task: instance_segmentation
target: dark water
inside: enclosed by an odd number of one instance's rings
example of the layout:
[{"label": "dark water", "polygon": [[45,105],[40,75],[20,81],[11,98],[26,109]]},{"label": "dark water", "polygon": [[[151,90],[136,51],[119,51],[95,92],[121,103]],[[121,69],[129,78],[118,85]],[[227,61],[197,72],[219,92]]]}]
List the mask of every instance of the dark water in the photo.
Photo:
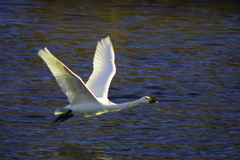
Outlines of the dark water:
[{"label": "dark water", "polygon": [[[0,1],[0,60],[1,64],[0,71],[1,82],[0,99],[1,103],[0,122],[1,130],[0,157],[5,160],[20,159],[102,159],[106,160],[127,159],[240,159],[240,71],[240,4],[235,1],[150,1],[85,1],[69,0],[51,1],[47,0],[21,1]],[[92,70],[92,60],[97,41],[106,36],[110,36],[114,45],[116,56],[117,73],[111,85],[109,97],[113,102],[119,103],[134,100],[145,95],[153,96],[160,101],[155,105],[141,105],[116,112],[89,118],[72,118],[64,124],[51,125],[54,118],[53,112],[56,108],[65,106],[69,103],[44,63],[37,55],[38,50],[46,46],[54,54],[86,81]]]}]

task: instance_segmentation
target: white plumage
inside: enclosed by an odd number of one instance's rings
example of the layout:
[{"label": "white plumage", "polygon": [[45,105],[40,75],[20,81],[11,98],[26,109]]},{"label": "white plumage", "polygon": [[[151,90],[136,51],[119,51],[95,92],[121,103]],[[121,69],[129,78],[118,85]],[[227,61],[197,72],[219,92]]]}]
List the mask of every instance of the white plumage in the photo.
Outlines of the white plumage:
[{"label": "white plumage", "polygon": [[108,92],[111,81],[116,72],[115,57],[113,47],[110,39],[111,38],[107,37],[98,42],[98,43],[93,62],[93,71],[89,79],[85,85],[82,79],[73,72],[65,65],[54,56],[50,52],[47,48],[41,49],[38,54],[45,62],[52,73],[56,79],[61,88],[68,98],[70,104],[62,109],[54,111],[56,115],[59,115],[54,122],[58,121],[62,122],[74,115],[77,115],[83,117],[87,117],[97,115],[108,112],[115,111],[128,107],[136,105],[140,103],[156,103],[158,102],[148,96],[145,96],[136,101],[128,102],[120,104],[116,104],[108,100]]}]

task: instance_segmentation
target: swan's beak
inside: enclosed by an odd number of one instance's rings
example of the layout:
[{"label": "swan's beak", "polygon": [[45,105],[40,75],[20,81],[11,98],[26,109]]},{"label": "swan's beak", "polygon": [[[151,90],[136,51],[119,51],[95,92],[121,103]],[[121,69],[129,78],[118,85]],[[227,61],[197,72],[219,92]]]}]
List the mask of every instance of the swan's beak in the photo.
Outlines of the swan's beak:
[{"label": "swan's beak", "polygon": [[61,114],[52,122],[54,123],[58,121],[61,122],[63,122],[68,119],[74,116],[72,113],[72,110],[68,110],[65,114]]},{"label": "swan's beak", "polygon": [[158,103],[158,101],[153,98],[150,98],[152,99],[148,102],[151,103]]}]

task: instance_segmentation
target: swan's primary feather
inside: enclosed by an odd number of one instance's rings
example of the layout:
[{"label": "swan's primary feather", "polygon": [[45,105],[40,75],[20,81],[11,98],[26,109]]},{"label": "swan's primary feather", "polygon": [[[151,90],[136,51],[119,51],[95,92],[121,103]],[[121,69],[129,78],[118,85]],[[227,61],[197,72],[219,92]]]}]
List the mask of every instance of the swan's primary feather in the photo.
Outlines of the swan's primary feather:
[{"label": "swan's primary feather", "polygon": [[71,105],[86,103],[99,103],[96,98],[84,83],[82,79],[73,72],[66,66],[54,56],[53,56],[47,48],[46,48],[39,50],[38,54],[45,62],[52,73],[65,94],[66,94]]},{"label": "swan's primary feather", "polygon": [[96,97],[105,101],[108,101],[108,92],[110,84],[116,72],[115,59],[113,47],[111,41],[109,37],[106,37],[106,38],[99,41],[97,47],[94,58],[93,65],[93,69],[94,69],[89,79],[86,84],[87,86],[93,93]]}]

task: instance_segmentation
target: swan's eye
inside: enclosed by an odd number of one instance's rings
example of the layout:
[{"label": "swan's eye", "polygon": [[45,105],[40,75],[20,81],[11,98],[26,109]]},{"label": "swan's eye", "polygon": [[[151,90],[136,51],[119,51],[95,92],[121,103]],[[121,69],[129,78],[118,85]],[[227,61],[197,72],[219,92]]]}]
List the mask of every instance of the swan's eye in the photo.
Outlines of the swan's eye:
[{"label": "swan's eye", "polygon": [[147,96],[146,99],[149,101],[153,100],[151,98]]}]

